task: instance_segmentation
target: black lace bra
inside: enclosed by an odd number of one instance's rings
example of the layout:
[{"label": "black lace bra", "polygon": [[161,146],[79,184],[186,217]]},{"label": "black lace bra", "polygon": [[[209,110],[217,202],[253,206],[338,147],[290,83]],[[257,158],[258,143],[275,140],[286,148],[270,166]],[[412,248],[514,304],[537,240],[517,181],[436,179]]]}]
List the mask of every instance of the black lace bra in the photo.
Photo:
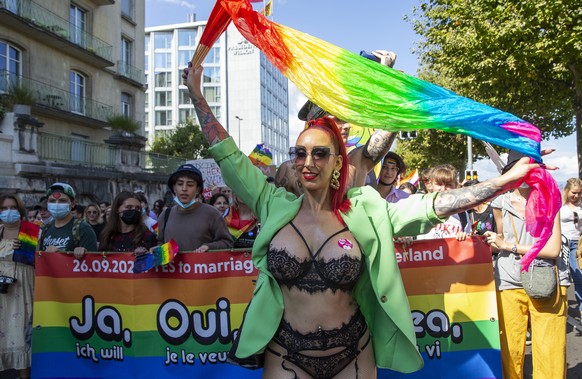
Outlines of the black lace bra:
[{"label": "black lace bra", "polygon": [[301,290],[311,293],[321,292],[330,289],[334,292],[338,290],[346,292],[351,292],[359,277],[362,267],[362,263],[360,259],[346,255],[329,260],[317,259],[317,257],[327,243],[334,237],[348,229],[344,228],[330,236],[321,246],[314,255],[302,235],[295,225],[291,222],[290,224],[302,239],[312,259],[301,260],[289,254],[287,248],[277,249],[270,247],[267,256],[267,265],[269,270],[280,283],[290,288],[295,287]]}]

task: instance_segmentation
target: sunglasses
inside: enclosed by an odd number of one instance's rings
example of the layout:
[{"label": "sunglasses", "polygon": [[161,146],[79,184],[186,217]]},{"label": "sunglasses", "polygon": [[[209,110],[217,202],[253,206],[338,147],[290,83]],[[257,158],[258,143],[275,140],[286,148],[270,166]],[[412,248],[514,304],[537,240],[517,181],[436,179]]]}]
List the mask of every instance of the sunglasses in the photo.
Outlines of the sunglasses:
[{"label": "sunglasses", "polygon": [[579,220],[579,216],[577,212],[573,212],[574,223],[577,224],[578,224]]},{"label": "sunglasses", "polygon": [[[299,165],[304,165],[308,155],[308,151],[301,147],[291,147],[289,153],[290,159],[294,164]],[[311,150],[310,154],[314,162],[319,162],[328,159],[330,155],[339,155],[329,152],[331,151],[329,147],[315,147]]]},{"label": "sunglasses", "polygon": [[95,211],[88,211],[85,213],[90,214],[96,214],[99,212]]}]

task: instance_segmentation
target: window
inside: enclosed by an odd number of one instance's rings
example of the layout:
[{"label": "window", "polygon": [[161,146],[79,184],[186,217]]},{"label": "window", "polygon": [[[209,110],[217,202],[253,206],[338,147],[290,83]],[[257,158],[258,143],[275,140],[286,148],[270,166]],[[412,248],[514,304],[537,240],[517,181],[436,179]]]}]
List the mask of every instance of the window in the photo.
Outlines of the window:
[{"label": "window", "polygon": [[214,87],[203,87],[203,92],[204,96],[208,103],[220,102],[221,96],[221,89],[220,87],[216,87],[212,86]]},{"label": "window", "polygon": [[179,92],[180,101],[179,99],[179,104],[182,105],[189,105],[191,102],[190,98],[187,91],[181,90]]},{"label": "window", "polygon": [[204,63],[211,64],[216,63],[214,64],[219,64],[220,62],[220,48],[218,47],[214,47],[210,49],[210,50],[204,61]]},{"label": "window", "polygon": [[133,19],[133,0],[121,0],[121,14],[126,17]]},{"label": "window", "polygon": [[15,47],[5,42],[0,40],[0,92],[6,91],[10,83],[16,80],[21,74],[21,52]]},{"label": "window", "polygon": [[194,110],[192,109],[180,109],[179,112],[179,123],[186,123],[189,118],[193,118],[194,116]]},{"label": "window", "polygon": [[70,37],[72,42],[80,45],[85,46],[86,44],[87,17],[87,12],[81,8],[71,3],[70,8]]},{"label": "window", "polygon": [[183,30],[178,30],[178,46],[179,48],[183,47],[187,47],[191,49],[195,47],[197,32],[196,30],[182,29]]},{"label": "window", "polygon": [[86,78],[81,74],[75,71],[70,71],[70,94],[71,92],[70,102],[71,112],[82,114],[85,114],[85,108],[86,86]]},{"label": "window", "polygon": [[161,72],[155,74],[155,87],[171,87],[172,85],[172,81],[171,72]]},{"label": "window", "polygon": [[222,120],[221,119],[221,107],[219,106],[210,106],[210,108],[212,112],[215,116],[218,121]]},{"label": "window", "polygon": [[218,67],[209,67],[204,70],[203,75],[203,83],[219,83],[220,81],[220,68]]},{"label": "window", "polygon": [[171,53],[155,53],[154,56],[154,67],[157,69],[171,68],[172,66]]},{"label": "window", "polygon": [[148,54],[149,54],[150,42],[150,35],[146,35],[145,38],[145,53]]},{"label": "window", "polygon": [[121,40],[121,49],[120,56],[121,60],[124,64],[131,65],[132,63],[132,41],[131,41],[126,38],[122,37]]},{"label": "window", "polygon": [[195,50],[179,50],[178,53],[178,66],[181,67],[186,67],[191,60],[194,54]]},{"label": "window", "polygon": [[172,95],[171,91],[156,91],[155,94],[155,106],[170,106],[172,105],[171,96]]},{"label": "window", "polygon": [[123,92],[121,94],[121,108],[120,110],[121,114],[127,117],[131,117],[131,95]]},{"label": "window", "polygon": [[156,121],[155,119],[155,124],[160,126],[171,125],[172,123],[172,112],[168,110],[169,111],[157,111],[156,110],[155,115]]},{"label": "window", "polygon": [[170,49],[171,47],[172,37],[172,33],[166,32],[155,32],[154,37],[154,49]]}]

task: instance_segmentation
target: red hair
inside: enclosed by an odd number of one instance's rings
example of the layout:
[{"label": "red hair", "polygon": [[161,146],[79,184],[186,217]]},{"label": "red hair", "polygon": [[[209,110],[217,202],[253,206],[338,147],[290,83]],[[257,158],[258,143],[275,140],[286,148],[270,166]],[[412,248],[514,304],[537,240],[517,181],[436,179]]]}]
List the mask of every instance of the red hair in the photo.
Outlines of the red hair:
[{"label": "red hair", "polygon": [[346,196],[349,167],[346,149],[339,129],[335,121],[330,117],[324,117],[309,121],[306,129],[301,132],[300,135],[311,129],[317,129],[326,133],[330,138],[337,151],[342,157],[342,165],[340,169],[339,186],[337,191],[330,187],[330,203],[332,210],[338,219],[343,224],[345,224],[339,212],[345,213],[349,211],[351,207],[351,202]]}]

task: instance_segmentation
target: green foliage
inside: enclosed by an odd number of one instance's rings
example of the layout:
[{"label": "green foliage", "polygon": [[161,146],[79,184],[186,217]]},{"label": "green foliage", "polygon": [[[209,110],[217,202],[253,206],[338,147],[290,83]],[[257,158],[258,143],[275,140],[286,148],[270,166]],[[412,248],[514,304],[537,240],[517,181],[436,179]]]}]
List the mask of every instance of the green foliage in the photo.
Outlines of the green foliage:
[{"label": "green foliage", "polygon": [[10,108],[15,104],[30,105],[28,106],[34,105],[36,101],[36,97],[32,90],[28,87],[20,83],[14,82],[9,85],[5,96],[5,100]]},{"label": "green foliage", "polygon": [[[421,61],[421,77],[468,97],[514,114],[532,123],[542,130],[544,138],[566,136],[578,130],[579,140],[582,117],[582,8],[579,0],[532,0],[528,1],[506,0],[424,0],[414,11],[413,17],[407,17],[423,40],[418,45]],[[432,150],[419,153],[431,154]]]},{"label": "green foliage", "polygon": [[188,118],[186,123],[178,125],[175,130],[162,133],[155,138],[151,145],[150,151],[161,154],[173,156],[188,160],[209,158],[208,148],[208,144],[198,124],[192,118]]},{"label": "green foliage", "polygon": [[[441,164],[447,163],[452,165],[462,172],[466,169],[467,159],[467,137],[462,135],[456,135],[433,129],[428,130],[422,130],[417,132],[417,138],[410,140],[398,140],[396,152],[401,156],[409,169],[417,169],[421,170]],[[472,147],[474,156],[481,156],[485,154],[484,145],[473,138]]]},{"label": "green foliage", "polygon": [[131,118],[121,114],[116,114],[107,118],[107,122],[111,127],[112,129],[125,131],[131,133],[137,132],[140,128],[140,124],[136,121]]}]

